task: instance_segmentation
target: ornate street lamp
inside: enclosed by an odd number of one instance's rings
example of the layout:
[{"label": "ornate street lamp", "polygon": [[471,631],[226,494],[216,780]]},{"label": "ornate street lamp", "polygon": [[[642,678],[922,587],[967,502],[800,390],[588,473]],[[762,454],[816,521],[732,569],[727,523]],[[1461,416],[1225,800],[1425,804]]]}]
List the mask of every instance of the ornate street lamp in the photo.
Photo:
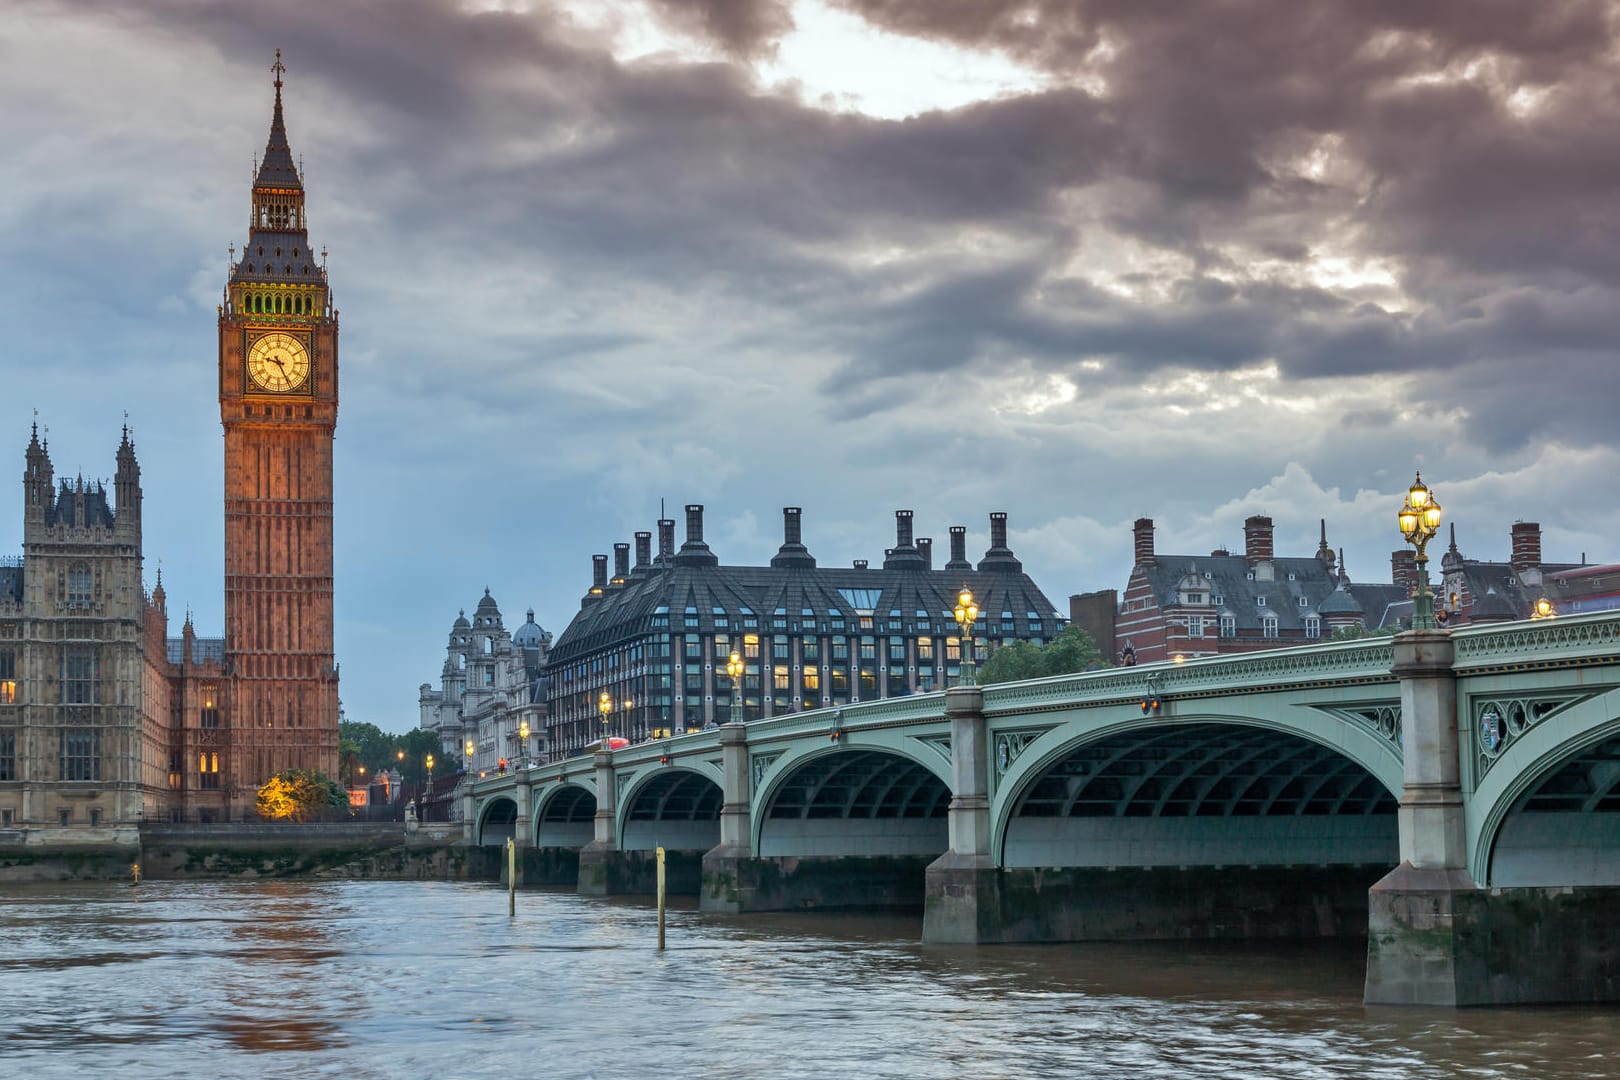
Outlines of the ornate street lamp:
[{"label": "ornate street lamp", "polygon": [[1435,629],[1437,625],[1434,610],[1434,599],[1428,582],[1426,543],[1438,533],[1442,512],[1441,507],[1418,473],[1397,516],[1400,529],[1405,539],[1415,547],[1418,584],[1414,599],[1412,626],[1414,630]]},{"label": "ornate street lamp", "polygon": [[973,635],[973,627],[978,617],[979,611],[972,593],[965,584],[960,592],[954,612],[954,618],[959,627],[961,658],[961,672],[958,686],[970,686],[974,684],[975,645]]},{"label": "ornate street lamp", "polygon": [[726,665],[726,672],[730,676],[732,693],[731,718],[731,723],[742,723],[744,718],[742,712],[742,690],[741,681],[745,671],[745,664],[739,652],[732,651]]},{"label": "ornate street lamp", "polygon": [[425,821],[428,810],[428,800],[432,793],[433,775],[435,760],[433,754],[429,753],[425,757],[424,761],[427,778],[426,792],[418,798],[422,809],[421,820]]},{"label": "ornate street lamp", "polygon": [[612,700],[608,692],[602,691],[597,702],[602,725],[602,735],[603,749],[606,749],[606,740],[608,736],[610,718],[613,707]]},{"label": "ornate street lamp", "polygon": [[520,722],[518,733],[520,741],[519,767],[524,768],[527,764],[528,741],[530,734],[530,728],[526,719]]},{"label": "ornate street lamp", "polygon": [[1551,600],[1544,596],[1535,601],[1530,617],[1535,620],[1553,618],[1557,615],[1556,607]]},{"label": "ornate street lamp", "polygon": [[471,772],[476,749],[476,745],[473,739],[469,738],[465,741],[464,747],[467,769],[469,773]]}]

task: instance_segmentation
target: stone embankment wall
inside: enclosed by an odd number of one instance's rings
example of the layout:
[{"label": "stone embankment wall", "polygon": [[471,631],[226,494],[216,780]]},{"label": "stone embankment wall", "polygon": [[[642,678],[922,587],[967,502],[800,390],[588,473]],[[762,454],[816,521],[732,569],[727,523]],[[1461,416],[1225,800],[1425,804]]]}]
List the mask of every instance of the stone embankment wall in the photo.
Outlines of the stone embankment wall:
[{"label": "stone embankment wall", "polygon": [[0,842],[0,884],[76,880],[116,880],[132,878],[133,864],[139,863],[143,880],[175,880],[289,877],[395,880],[460,880],[468,878],[470,850],[460,844],[460,826],[437,829],[428,826],[408,835],[400,823],[169,825],[148,826],[113,838],[77,838],[75,842]]}]

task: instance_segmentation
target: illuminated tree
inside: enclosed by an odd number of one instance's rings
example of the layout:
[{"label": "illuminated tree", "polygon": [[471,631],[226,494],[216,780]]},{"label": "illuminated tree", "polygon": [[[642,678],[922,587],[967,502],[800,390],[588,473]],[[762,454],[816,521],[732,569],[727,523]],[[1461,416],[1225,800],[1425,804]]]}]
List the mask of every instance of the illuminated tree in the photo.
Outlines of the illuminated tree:
[{"label": "illuminated tree", "polygon": [[344,788],[318,771],[294,768],[278,772],[258,790],[257,809],[261,816],[273,820],[305,821],[315,818],[347,815],[349,808],[348,795]]}]

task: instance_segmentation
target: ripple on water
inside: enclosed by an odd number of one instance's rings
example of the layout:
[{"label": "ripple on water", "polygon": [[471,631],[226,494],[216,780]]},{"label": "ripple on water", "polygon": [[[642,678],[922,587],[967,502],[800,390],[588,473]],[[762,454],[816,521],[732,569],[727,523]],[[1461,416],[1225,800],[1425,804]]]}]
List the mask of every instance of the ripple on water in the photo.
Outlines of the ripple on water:
[{"label": "ripple on water", "polygon": [[667,953],[654,951],[652,916],[646,906],[527,891],[509,920],[502,890],[450,883],[260,882],[51,886],[0,893],[0,1076],[51,1077],[106,1070],[128,1079],[194,1073],[315,1077],[575,1077],[674,1076],[915,1078],[977,1076],[1412,1078],[1601,1077],[1620,1051],[1613,1009],[1413,1011],[1363,1009],[1359,947],[1118,945],[970,948],[922,948],[916,919],[819,914],[728,919],[672,910]]}]

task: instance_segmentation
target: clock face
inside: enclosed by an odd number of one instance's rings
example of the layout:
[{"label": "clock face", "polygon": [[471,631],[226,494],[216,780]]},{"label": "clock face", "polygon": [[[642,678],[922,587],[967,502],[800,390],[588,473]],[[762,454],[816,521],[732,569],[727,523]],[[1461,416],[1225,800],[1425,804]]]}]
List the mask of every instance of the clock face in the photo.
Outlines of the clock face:
[{"label": "clock face", "polygon": [[304,383],[309,371],[309,356],[303,341],[288,333],[272,332],[257,338],[251,345],[247,360],[248,375],[257,388],[274,393],[282,393],[292,391]]}]

